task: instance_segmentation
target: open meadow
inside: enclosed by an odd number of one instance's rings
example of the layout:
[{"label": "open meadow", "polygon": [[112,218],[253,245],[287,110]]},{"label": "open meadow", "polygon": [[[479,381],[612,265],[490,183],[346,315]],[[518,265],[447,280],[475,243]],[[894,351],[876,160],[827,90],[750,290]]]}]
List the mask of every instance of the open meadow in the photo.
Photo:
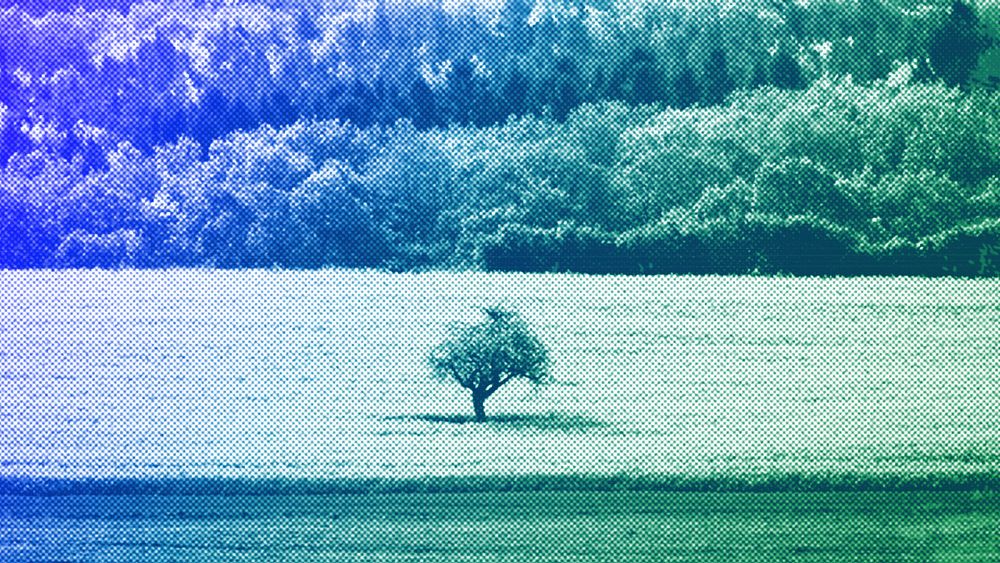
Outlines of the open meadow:
[{"label": "open meadow", "polygon": [[[630,277],[457,273],[400,274],[333,270],[309,271],[0,271],[0,493],[0,559],[5,561],[260,560],[294,555],[300,560],[432,560],[448,553],[461,560],[522,560],[529,549],[541,560],[602,560],[631,545],[636,560],[731,560],[765,556],[769,560],[998,560],[997,479],[1000,457],[1000,281],[991,279],[694,277]],[[535,328],[552,355],[554,383],[544,387],[509,385],[487,403],[488,424],[472,424],[468,397],[459,387],[431,379],[425,357],[453,322],[472,322],[491,303],[517,309]]]},{"label": "open meadow", "polygon": [[[0,472],[5,477],[108,478],[146,477],[339,478],[530,475],[709,475],[761,473],[965,474],[1000,471],[1000,281],[892,278],[596,277],[565,275],[180,270],[172,271],[37,271],[0,273]],[[489,425],[464,424],[473,413],[465,390],[431,379],[425,358],[452,322],[476,321],[480,306],[500,303],[522,312],[552,352],[554,384],[544,387],[508,385],[486,405],[499,420]]]}]

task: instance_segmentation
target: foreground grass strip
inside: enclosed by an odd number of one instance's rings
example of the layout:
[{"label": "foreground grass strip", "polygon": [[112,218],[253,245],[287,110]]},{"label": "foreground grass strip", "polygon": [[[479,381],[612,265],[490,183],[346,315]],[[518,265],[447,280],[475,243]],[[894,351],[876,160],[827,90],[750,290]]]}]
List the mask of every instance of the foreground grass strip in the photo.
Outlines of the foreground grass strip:
[{"label": "foreground grass strip", "polygon": [[172,496],[142,495],[0,497],[0,560],[10,563],[60,560],[99,563],[115,561],[371,561],[697,561],[701,562],[744,561],[1000,561],[1000,506],[997,493],[944,491],[724,493],[633,491],[541,491],[504,493],[351,495]]},{"label": "foreground grass strip", "polygon": [[1000,474],[993,472],[977,473],[932,473],[917,475],[845,473],[780,473],[700,476],[674,475],[639,476],[624,474],[600,475],[440,476],[413,478],[255,479],[210,477],[149,479],[133,478],[84,479],[28,478],[9,477],[0,479],[0,495],[54,496],[53,495],[290,495],[425,494],[547,491],[735,492],[835,492],[966,491],[1000,492]]}]

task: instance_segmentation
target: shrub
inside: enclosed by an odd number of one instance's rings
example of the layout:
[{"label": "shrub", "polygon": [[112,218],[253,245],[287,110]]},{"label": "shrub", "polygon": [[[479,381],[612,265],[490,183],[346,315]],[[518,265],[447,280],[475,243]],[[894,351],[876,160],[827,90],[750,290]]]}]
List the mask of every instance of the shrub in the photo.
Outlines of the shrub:
[{"label": "shrub", "polygon": [[618,237],[617,244],[621,256],[621,272],[634,274],[705,273],[704,258],[707,251],[699,237],[675,222],[663,221],[628,231]]},{"label": "shrub", "polygon": [[755,269],[763,273],[784,273],[798,275],[849,275],[861,269],[861,259],[857,250],[861,242],[860,236],[848,229],[812,216],[796,216],[785,218],[768,215],[754,215],[748,218],[745,236],[752,248],[756,249],[756,260]]},{"label": "shrub", "polygon": [[873,212],[892,234],[916,239],[937,233],[954,226],[963,219],[973,214],[967,192],[962,186],[937,172],[923,170],[917,173],[909,172],[884,177],[873,188],[871,196]]},{"label": "shrub", "polygon": [[548,272],[613,273],[621,268],[620,254],[613,235],[592,227],[578,226],[569,222],[562,222],[556,228],[542,229],[516,224],[505,225],[496,236],[488,238],[482,246],[481,255],[484,269],[491,271]]},{"label": "shrub", "polygon": [[848,221],[856,219],[860,215],[857,203],[840,190],[835,175],[806,157],[798,159],[785,159],[778,163],[767,163],[758,171],[754,184],[756,191],[756,211],[767,214],[775,214],[780,216],[815,215],[837,221]]},{"label": "shrub", "polygon": [[80,230],[74,231],[65,237],[56,252],[56,261],[59,265],[68,267],[111,268],[134,265],[140,246],[141,239],[135,231],[121,229],[112,233],[100,235],[90,234]]},{"label": "shrub", "polygon": [[585,226],[577,226],[570,223],[562,223],[555,230],[558,252],[558,259],[554,268],[558,271],[566,271],[591,274],[616,273],[621,267],[620,253],[616,245],[614,236],[601,230]]},{"label": "shrub", "polygon": [[[706,123],[718,117],[715,112],[695,110],[667,110],[641,126],[622,133],[620,159],[615,170],[614,183],[624,199],[621,205],[628,210],[630,216],[644,222],[658,219],[675,207],[692,205],[701,195],[707,186],[727,184],[736,178],[725,151],[719,148],[723,143]],[[724,134],[732,132],[727,129]]]},{"label": "shrub", "polygon": [[858,253],[865,267],[859,273],[871,275],[899,275],[926,274],[926,258],[912,241],[898,237],[894,237],[888,241],[876,244],[869,243],[861,246]]},{"label": "shrub", "polygon": [[43,266],[51,257],[51,252],[58,238],[50,242],[50,238],[43,227],[43,212],[41,206],[27,201],[0,186],[0,268],[26,268]]},{"label": "shrub", "polygon": [[306,265],[332,265],[354,267],[365,267],[379,264],[385,257],[384,241],[374,219],[369,205],[356,190],[350,172],[335,162],[331,162],[321,170],[311,175],[291,194],[290,203],[292,216],[303,226],[304,240],[302,244]]},{"label": "shrub", "polygon": [[484,242],[480,252],[484,268],[489,271],[545,272],[553,270],[559,260],[558,241],[553,229],[540,229],[517,224],[507,224],[502,227],[496,235],[488,238]]},{"label": "shrub", "polygon": [[934,236],[922,240],[916,245],[927,254],[928,273],[961,276],[995,276],[1000,274],[1000,219],[993,218],[976,224],[953,228]]}]

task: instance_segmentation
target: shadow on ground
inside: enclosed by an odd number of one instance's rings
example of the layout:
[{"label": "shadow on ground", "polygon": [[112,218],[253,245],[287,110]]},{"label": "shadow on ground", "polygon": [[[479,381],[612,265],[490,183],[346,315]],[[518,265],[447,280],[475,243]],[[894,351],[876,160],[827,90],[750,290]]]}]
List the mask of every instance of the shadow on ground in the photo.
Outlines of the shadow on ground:
[{"label": "shadow on ground", "polygon": [[415,421],[454,425],[479,425],[497,428],[504,427],[545,430],[578,431],[608,427],[609,423],[577,415],[569,415],[558,413],[546,413],[544,414],[500,414],[488,417],[486,422],[478,423],[473,415],[456,414],[450,415],[438,415],[432,414],[384,417],[384,420],[403,421]]}]

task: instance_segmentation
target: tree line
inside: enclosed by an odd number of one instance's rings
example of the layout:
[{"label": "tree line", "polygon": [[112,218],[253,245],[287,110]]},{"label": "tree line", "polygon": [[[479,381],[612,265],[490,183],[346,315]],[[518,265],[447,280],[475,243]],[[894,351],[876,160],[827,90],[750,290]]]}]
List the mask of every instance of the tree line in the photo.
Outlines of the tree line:
[{"label": "tree line", "polygon": [[0,178],[0,267],[88,266],[365,267],[400,269],[442,268],[643,273],[685,272],[894,273],[993,275],[1000,264],[1000,93],[962,91],[942,85],[907,82],[902,68],[895,78],[863,86],[846,79],[817,82],[805,90],[760,89],[733,95],[725,105],[679,109],[608,102],[579,106],[564,119],[528,116],[487,127],[459,126],[421,130],[408,121],[364,128],[339,120],[301,120],[278,129],[267,125],[214,141],[206,161],[197,142],[188,138],[156,147],[149,156],[125,141],[108,154],[106,169],[89,169],[82,157],[68,160],[37,151],[11,157]]},{"label": "tree line", "polygon": [[5,108],[0,166],[14,153],[41,149],[68,159],[80,154],[94,166],[103,165],[98,154],[125,140],[148,155],[157,146],[186,136],[198,142],[205,160],[212,141],[236,130],[251,130],[265,123],[278,128],[302,119],[341,119],[365,128],[407,118],[419,129],[471,124],[482,127],[504,122],[510,116],[547,114],[560,121],[580,104],[615,101],[636,105],[657,103],[676,108],[721,104],[730,92],[771,85],[786,89],[802,88],[822,76],[851,76],[860,83],[885,77],[902,62],[914,64],[916,79],[961,86],[988,79],[975,74],[980,56],[992,42],[976,11],[960,1],[911,11],[880,0],[823,0],[805,5],[787,0],[760,0],[732,5],[634,1],[508,0],[491,9],[474,3],[446,9],[441,2],[404,2],[395,0],[304,2],[227,2],[220,0],[155,0],[137,3],[79,0],[66,4],[67,11],[46,11],[49,3],[18,1],[27,8],[0,9],[0,102]]},{"label": "tree line", "polygon": [[129,266],[471,268],[632,273],[722,272],[991,274],[997,272],[1000,150],[997,91],[976,86],[977,62],[991,42],[975,11],[964,3],[912,12],[874,1],[699,7],[617,2],[603,6],[510,0],[494,12],[409,3],[242,4],[190,0],[49,13],[39,19],[19,9],[0,10],[0,166],[0,267]]}]

